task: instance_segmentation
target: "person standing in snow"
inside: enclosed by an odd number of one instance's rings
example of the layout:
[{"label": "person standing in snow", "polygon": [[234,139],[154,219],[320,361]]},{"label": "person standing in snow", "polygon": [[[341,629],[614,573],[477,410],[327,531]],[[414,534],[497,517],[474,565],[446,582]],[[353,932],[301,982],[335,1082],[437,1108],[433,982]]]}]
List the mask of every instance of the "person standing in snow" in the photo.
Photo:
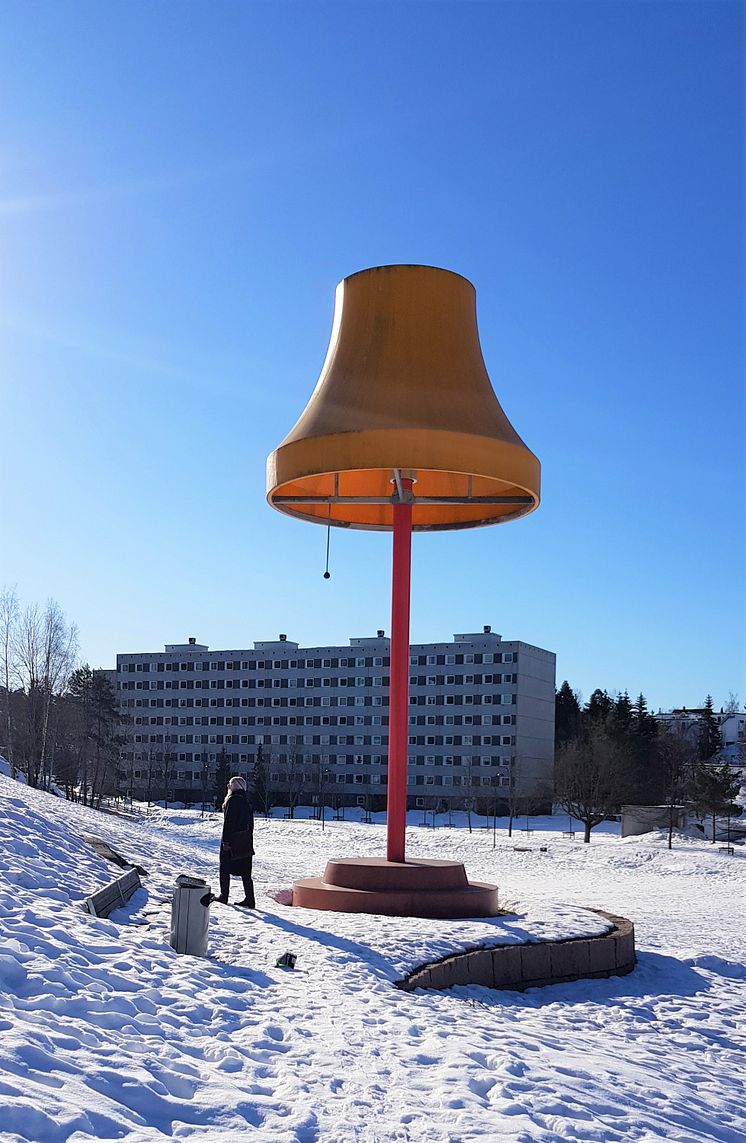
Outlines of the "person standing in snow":
[{"label": "person standing in snow", "polygon": [[220,846],[219,865],[220,896],[216,899],[222,903],[228,903],[231,875],[242,877],[245,897],[237,905],[252,908],[256,907],[252,874],[253,842],[253,811],[247,795],[245,778],[236,775],[229,780],[227,794],[223,807],[224,819]]}]

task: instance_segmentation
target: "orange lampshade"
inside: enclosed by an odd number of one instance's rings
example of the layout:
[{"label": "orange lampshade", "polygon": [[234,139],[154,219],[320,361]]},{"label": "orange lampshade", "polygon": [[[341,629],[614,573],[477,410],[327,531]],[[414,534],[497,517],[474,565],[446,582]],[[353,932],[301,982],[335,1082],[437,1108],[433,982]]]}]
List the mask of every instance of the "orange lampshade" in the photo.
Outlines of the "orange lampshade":
[{"label": "orange lampshade", "polygon": [[469,281],[451,271],[420,265],[395,265],[364,270],[345,279],[337,286],[332,336],[319,380],[299,421],[267,461],[267,499],[273,507],[299,518],[332,525],[371,529],[390,529],[392,521],[392,473],[396,470],[414,475],[413,529],[418,530],[458,528],[504,522],[532,512],[540,501],[540,463],[515,432],[497,400],[483,360],[477,328],[475,289]]}]

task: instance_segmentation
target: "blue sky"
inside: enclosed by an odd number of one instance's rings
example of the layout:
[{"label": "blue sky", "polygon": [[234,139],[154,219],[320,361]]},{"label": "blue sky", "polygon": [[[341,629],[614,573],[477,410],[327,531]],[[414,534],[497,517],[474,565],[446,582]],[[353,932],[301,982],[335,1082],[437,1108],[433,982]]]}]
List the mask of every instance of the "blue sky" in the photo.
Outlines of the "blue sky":
[{"label": "blue sky", "polygon": [[282,631],[307,646],[390,629],[390,545],[385,534],[332,532],[331,580],[323,581],[325,530],[275,514],[264,501],[264,462],[304,407],[325,356],[336,281],[366,265],[419,261],[456,270],[475,282],[484,357],[503,408],[543,465],[543,504],[530,518],[504,526],[414,538],[412,640],[435,641],[483,626],[556,651],[559,675],[588,696],[595,686],[646,694],[653,708],[746,696],[744,555],[743,226],[743,7],[728,0],[445,3],[15,3],[5,0],[0,52],[0,585],[15,585],[24,602],[55,597],[80,629],[81,653],[94,665],[112,665],[117,651],[154,650],[192,635],[214,647],[239,648]]}]

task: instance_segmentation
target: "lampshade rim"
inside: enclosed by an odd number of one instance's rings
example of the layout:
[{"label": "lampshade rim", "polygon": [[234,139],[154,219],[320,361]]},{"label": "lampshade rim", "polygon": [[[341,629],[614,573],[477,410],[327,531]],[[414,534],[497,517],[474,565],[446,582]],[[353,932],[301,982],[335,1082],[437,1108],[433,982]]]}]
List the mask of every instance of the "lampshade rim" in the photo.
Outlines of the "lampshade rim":
[{"label": "lampshade rim", "polygon": [[[327,434],[281,443],[267,458],[267,497],[282,485],[306,478],[337,473],[376,471],[396,468],[456,474],[462,476],[501,481],[517,486],[538,499],[540,495],[541,463],[524,442],[501,441],[496,442],[494,438],[452,430],[436,429],[408,430],[388,428]],[[490,454],[497,452],[512,454],[524,462],[499,471],[490,465],[481,464],[478,471],[450,463],[437,463],[438,459],[446,459],[446,453],[455,446],[458,455],[466,439],[473,450],[479,448]],[[350,463],[350,452],[355,447],[355,436],[365,438],[365,447],[358,463]],[[309,450],[316,456],[323,452],[325,459],[341,463],[328,463],[322,467],[312,464],[301,455]],[[431,456],[424,458],[421,449],[426,449]],[[301,454],[289,463],[291,453]],[[440,458],[432,455],[438,451],[442,454]],[[281,456],[285,463],[279,464]]]},{"label": "lampshade rim", "polygon": [[[531,514],[539,507],[541,497],[535,496],[532,505],[523,506],[515,512],[472,520],[420,524],[413,521],[412,532],[450,531],[492,526],[515,521]],[[354,530],[389,532],[393,531],[393,525],[386,523],[367,523],[316,516],[300,511],[296,508],[272,502],[272,493],[268,493],[266,499],[271,507],[294,519],[314,524]]]},{"label": "lampshade rim", "polygon": [[[530,514],[539,506],[541,500],[540,461],[528,450],[520,450],[526,460],[526,453],[534,463],[528,465],[535,471],[509,474],[505,469],[503,474],[465,471],[451,467],[439,467],[432,464],[366,465],[308,471],[285,472],[283,479],[277,479],[276,455],[284,446],[280,446],[268,459],[267,503],[273,508],[293,518],[320,524],[364,530],[388,531],[392,526],[388,523],[334,518],[304,511],[302,503],[277,503],[283,494],[283,489],[292,490],[293,495],[304,495],[303,484],[330,479],[337,475],[341,477],[371,473],[373,485],[376,481],[373,475],[393,471],[393,467],[416,470],[423,485],[427,476],[457,477],[492,482],[502,487],[500,494],[513,495],[511,490],[530,498],[530,502],[516,506],[514,511],[494,512],[476,519],[456,519],[422,523],[417,520],[417,487],[415,483],[413,531],[457,530],[461,528],[485,526],[508,522]],[[425,496],[418,505],[422,509],[435,508]],[[353,515],[354,500],[347,508],[348,516]],[[461,502],[461,507],[469,507],[470,497]],[[326,503],[325,494],[319,493],[319,503]],[[367,495],[361,495],[360,505],[366,504]],[[457,504],[451,504],[452,508],[457,516]],[[476,507],[480,502],[476,499],[471,507]]]}]

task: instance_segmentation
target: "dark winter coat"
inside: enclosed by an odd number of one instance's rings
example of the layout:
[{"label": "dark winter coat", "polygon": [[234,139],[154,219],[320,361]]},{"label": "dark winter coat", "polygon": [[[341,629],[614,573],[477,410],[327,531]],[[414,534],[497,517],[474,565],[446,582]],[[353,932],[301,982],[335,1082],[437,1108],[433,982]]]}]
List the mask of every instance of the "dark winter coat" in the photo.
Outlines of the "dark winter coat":
[{"label": "dark winter coat", "polygon": [[252,874],[252,854],[236,859],[232,858],[227,847],[233,834],[247,830],[251,832],[253,838],[253,811],[245,791],[239,790],[231,793],[225,806],[220,852],[220,865],[227,868],[232,875]]}]

